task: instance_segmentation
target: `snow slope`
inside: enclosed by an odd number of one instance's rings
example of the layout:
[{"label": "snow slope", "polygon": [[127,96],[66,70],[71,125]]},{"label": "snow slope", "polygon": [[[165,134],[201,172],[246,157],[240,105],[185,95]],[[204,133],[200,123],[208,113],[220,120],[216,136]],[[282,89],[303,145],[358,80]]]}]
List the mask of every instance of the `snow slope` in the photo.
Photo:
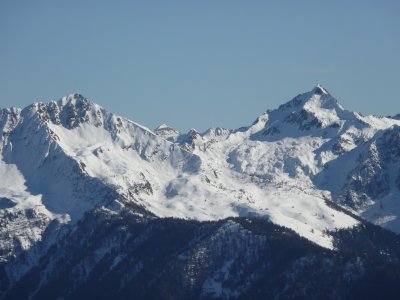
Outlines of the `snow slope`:
[{"label": "snow slope", "polygon": [[[392,118],[365,117],[345,110],[323,87],[317,86],[312,91],[300,95],[277,109],[264,113],[251,126],[235,130],[212,128],[203,133],[192,130],[183,135],[166,125],[159,126],[154,132],[129,120],[106,111],[101,107],[78,94],[47,103],[35,103],[24,109],[2,109],[0,116],[1,140],[0,181],[1,247],[1,259],[6,260],[33,246],[42,238],[49,225],[55,222],[72,226],[82,218],[87,211],[103,206],[112,211],[117,211],[132,203],[159,217],[174,217],[204,220],[214,220],[234,216],[259,215],[269,218],[274,223],[288,227],[321,246],[332,248],[332,238],[327,231],[357,225],[358,221],[347,213],[335,209],[328,201],[333,200],[384,226],[400,232],[398,217],[400,210],[393,200],[398,196],[399,180],[395,178],[399,173],[398,132],[400,121]],[[386,144],[393,142],[390,159],[394,164],[385,159],[376,161],[371,153],[386,151]],[[365,190],[375,181],[380,188],[380,177],[387,178],[387,186],[382,193]],[[356,179],[364,176],[370,166],[374,176],[361,183]],[[383,168],[385,175],[378,175]],[[373,148],[374,140],[378,146]]]},{"label": "snow slope", "polygon": [[[276,109],[265,112],[251,126],[232,131],[218,129],[219,134],[215,134],[216,129],[212,129],[202,134],[184,134],[175,139],[185,148],[202,158],[204,172],[212,173],[212,169],[221,170],[225,169],[224,174],[230,173],[229,178],[239,177],[239,184],[245,182],[244,190],[250,187],[249,180],[264,191],[274,192],[280,203],[285,203],[295,194],[297,200],[304,196],[309,201],[314,197],[331,200],[362,216],[371,221],[400,233],[400,210],[395,199],[399,198],[399,152],[398,131],[399,121],[392,118],[365,116],[345,110],[329,92],[318,84],[312,91],[297,96],[292,100]],[[248,194],[254,196],[258,193],[251,189]],[[268,209],[275,208],[276,204],[267,204]],[[300,212],[304,212],[304,207],[300,206]],[[256,199],[265,197],[256,195]],[[268,199],[274,198],[269,194]]]}]

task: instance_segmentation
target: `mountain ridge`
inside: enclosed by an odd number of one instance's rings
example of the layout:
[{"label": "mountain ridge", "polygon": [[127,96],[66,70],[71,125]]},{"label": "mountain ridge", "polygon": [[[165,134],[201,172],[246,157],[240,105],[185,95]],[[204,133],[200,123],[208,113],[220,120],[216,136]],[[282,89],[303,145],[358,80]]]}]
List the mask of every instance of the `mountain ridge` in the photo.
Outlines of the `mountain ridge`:
[{"label": "mountain ridge", "polygon": [[38,262],[42,254],[64,236],[56,232],[69,232],[93,210],[103,209],[111,216],[117,216],[126,210],[137,217],[165,218],[170,217],[204,221],[214,221],[231,217],[255,216],[267,219],[274,224],[289,228],[301,236],[325,248],[335,249],[333,231],[360,227],[360,220],[354,214],[396,232],[400,232],[400,206],[396,202],[400,189],[400,121],[392,118],[365,116],[345,110],[325,88],[318,85],[310,91],[300,95],[276,109],[265,111],[252,125],[235,130],[220,128],[211,128],[202,133],[195,130],[183,134],[165,124],[153,130],[110,112],[79,94],[73,94],[48,103],[35,103],[23,109],[0,109],[0,174],[4,179],[0,184],[0,213],[2,220],[0,257],[11,282],[16,282]]}]

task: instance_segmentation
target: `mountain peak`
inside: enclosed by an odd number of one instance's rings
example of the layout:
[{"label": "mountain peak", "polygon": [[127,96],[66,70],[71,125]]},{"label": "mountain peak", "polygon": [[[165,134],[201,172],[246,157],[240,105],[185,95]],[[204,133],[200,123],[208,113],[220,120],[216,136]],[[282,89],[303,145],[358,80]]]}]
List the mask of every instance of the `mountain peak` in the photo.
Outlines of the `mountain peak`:
[{"label": "mountain peak", "polygon": [[329,93],[322,85],[318,84],[313,88],[312,93],[318,95],[329,95]]},{"label": "mountain peak", "polygon": [[172,142],[174,142],[179,135],[179,131],[171,127],[166,124],[162,124],[158,126],[154,131],[155,134],[163,138]]},{"label": "mountain peak", "polygon": [[262,135],[261,139],[264,139],[266,135],[274,135],[278,133],[287,132],[287,124],[291,124],[293,125],[302,131],[307,131],[311,129],[317,129],[334,128],[336,131],[344,121],[350,119],[354,119],[354,115],[350,112],[347,112],[331,94],[321,85],[317,84],[312,90],[298,95],[288,102],[282,105],[277,109],[267,112],[268,115],[267,122],[263,124],[261,131]]},{"label": "mountain peak", "polygon": [[162,124],[161,124],[153,131],[156,131],[166,129],[172,129],[171,127],[164,123]]},{"label": "mountain peak", "polygon": [[61,106],[68,105],[79,105],[91,103],[90,102],[86,97],[79,93],[74,93],[72,94],[67,95],[69,96],[65,96],[58,101]]},{"label": "mountain peak", "polygon": [[304,109],[308,110],[321,109],[335,109],[339,111],[343,110],[343,108],[333,96],[321,85],[317,84],[311,91],[300,94],[288,102],[279,106],[278,110],[283,111],[287,111],[292,112],[295,110],[299,110]]}]

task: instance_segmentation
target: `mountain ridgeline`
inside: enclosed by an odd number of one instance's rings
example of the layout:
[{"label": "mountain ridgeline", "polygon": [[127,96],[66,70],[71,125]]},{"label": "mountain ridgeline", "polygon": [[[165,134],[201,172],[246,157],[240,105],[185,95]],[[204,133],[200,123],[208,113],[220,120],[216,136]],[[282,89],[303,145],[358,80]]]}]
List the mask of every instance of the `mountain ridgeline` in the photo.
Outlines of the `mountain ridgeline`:
[{"label": "mountain ridgeline", "polygon": [[314,89],[298,96],[274,110],[267,110],[249,126],[238,129],[211,128],[202,134],[194,129],[184,134],[164,123],[153,131],[127,119],[109,112],[81,95],[75,94],[47,103],[35,103],[23,109],[11,108],[0,109],[0,299],[197,299],[357,299],[396,298],[400,274],[400,123],[399,117],[364,116],[344,109],[324,87],[317,85]]}]

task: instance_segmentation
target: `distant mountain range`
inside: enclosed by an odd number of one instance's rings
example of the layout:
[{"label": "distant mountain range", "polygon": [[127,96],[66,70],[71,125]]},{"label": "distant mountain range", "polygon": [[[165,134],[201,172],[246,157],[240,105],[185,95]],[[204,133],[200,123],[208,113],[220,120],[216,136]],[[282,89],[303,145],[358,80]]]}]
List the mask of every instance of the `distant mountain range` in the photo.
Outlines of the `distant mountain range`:
[{"label": "distant mountain range", "polygon": [[249,126],[237,129],[211,128],[203,133],[193,130],[183,134],[165,124],[152,130],[105,110],[81,95],[75,94],[47,103],[35,103],[23,109],[13,108],[0,109],[0,299],[190,299],[194,298],[287,299],[338,299],[395,298],[400,280],[400,117],[365,116],[345,110],[324,87],[318,85],[309,92],[303,93],[276,109],[266,111]]}]

